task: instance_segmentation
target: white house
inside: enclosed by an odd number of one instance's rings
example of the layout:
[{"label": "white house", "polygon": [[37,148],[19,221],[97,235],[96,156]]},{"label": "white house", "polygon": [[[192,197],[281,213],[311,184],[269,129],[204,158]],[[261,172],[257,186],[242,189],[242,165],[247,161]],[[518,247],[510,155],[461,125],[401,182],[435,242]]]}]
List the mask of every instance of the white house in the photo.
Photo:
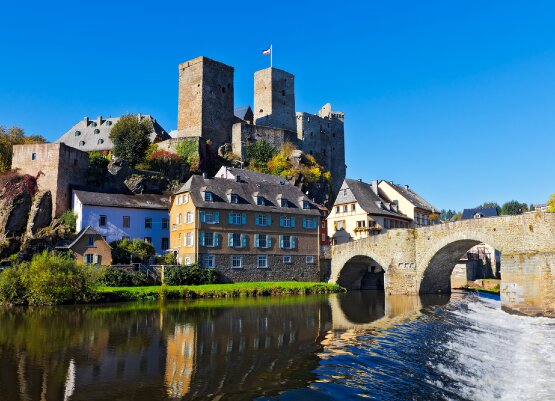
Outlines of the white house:
[{"label": "white house", "polygon": [[134,195],[99,193],[73,190],[72,207],[77,216],[76,229],[78,233],[84,227],[91,226],[109,242],[125,238],[134,239],[140,239],[152,243],[156,250],[156,254],[163,254],[169,247],[169,196],[150,194]]}]

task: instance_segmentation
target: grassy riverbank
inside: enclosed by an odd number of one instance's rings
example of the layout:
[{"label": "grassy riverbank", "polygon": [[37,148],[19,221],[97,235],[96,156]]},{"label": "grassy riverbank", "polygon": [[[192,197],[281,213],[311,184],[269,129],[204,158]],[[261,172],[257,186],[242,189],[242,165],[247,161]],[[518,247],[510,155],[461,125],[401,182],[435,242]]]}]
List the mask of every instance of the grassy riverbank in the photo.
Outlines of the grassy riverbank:
[{"label": "grassy riverbank", "polygon": [[473,281],[469,281],[463,289],[472,291],[487,293],[500,295],[500,279],[481,279]]},{"label": "grassy riverbank", "polygon": [[344,292],[344,289],[338,285],[318,282],[244,282],[229,284],[213,284],[193,286],[188,285],[178,286],[155,286],[133,287],[97,287],[96,291],[100,302],[128,301],[139,300],[150,300],[163,298],[172,299],[201,298],[220,298],[286,295],[300,295]]}]

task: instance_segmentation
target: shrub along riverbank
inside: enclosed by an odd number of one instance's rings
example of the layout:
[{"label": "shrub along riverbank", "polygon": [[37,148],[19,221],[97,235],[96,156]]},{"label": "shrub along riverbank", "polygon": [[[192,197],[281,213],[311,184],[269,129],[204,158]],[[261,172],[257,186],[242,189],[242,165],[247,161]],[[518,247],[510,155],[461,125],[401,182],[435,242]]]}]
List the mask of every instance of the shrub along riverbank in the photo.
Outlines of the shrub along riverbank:
[{"label": "shrub along riverbank", "polygon": [[0,273],[0,304],[19,305],[49,305],[161,299],[202,298],[217,298],[277,295],[297,295],[342,292],[342,288],[336,285],[316,282],[252,282],[228,284],[216,284],[217,276],[213,269],[203,269],[197,265],[177,267],[167,271],[166,285],[158,286],[148,286],[149,280],[143,273],[113,268],[97,268],[79,264],[69,255],[45,252],[34,256],[33,261],[14,265]]},{"label": "shrub along riverbank", "polygon": [[160,299],[211,298],[246,297],[288,295],[298,295],[332,293],[341,292],[345,290],[338,285],[318,282],[240,282],[242,283],[197,285],[168,286],[124,287],[98,287],[96,291],[100,298],[104,302]]}]

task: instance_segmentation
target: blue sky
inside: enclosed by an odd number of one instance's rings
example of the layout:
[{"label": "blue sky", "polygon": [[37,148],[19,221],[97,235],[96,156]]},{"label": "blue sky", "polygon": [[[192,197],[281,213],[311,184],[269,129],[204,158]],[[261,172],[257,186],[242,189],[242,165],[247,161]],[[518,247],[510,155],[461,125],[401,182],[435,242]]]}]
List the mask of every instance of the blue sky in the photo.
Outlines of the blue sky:
[{"label": "blue sky", "polygon": [[235,2],[137,1],[133,2],[109,1],[36,2],[30,1],[3,3],[0,30],[0,125],[18,125],[31,134],[40,134],[53,141],[84,116],[110,116],[139,112],[153,115],[167,131],[177,128],[177,64],[202,54],[235,67],[235,105],[252,104],[253,72],[268,66],[269,60],[260,53],[272,42],[274,50],[274,66],[295,74],[297,111],[316,112],[326,101],[346,114],[346,155],[349,178],[386,179],[411,186],[439,208],[463,209],[492,199],[501,203],[514,198],[529,203],[545,202],[555,188],[555,2],[479,1],[449,2],[444,1],[280,2],[247,1]]}]

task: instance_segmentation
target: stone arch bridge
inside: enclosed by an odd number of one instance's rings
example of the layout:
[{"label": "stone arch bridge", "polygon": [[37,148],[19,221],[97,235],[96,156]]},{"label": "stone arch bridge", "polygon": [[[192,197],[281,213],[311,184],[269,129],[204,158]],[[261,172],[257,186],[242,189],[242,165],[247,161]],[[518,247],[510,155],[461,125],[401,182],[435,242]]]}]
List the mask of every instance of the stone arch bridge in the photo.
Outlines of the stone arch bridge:
[{"label": "stone arch bridge", "polygon": [[538,212],[515,216],[467,220],[413,229],[391,229],[386,233],[332,247],[331,281],[352,288],[360,288],[360,281],[366,272],[378,266],[384,270],[384,287],[387,294],[417,294],[450,292],[450,278],[453,268],[471,247],[480,243],[489,244],[501,253],[501,301],[503,309],[528,315],[555,316],[555,213],[542,213]]}]

